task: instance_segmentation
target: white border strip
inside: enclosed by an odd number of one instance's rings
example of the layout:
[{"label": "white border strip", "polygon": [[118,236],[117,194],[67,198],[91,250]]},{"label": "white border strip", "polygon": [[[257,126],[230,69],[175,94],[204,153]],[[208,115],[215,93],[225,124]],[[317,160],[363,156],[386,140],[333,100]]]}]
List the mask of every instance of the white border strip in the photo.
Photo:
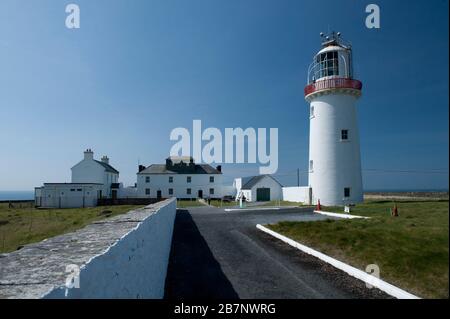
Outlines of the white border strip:
[{"label": "white border strip", "polygon": [[341,270],[354,277],[381,290],[394,297],[400,299],[420,299],[420,298],[386,282],[363,271],[344,263],[297,242],[291,239],[269,229],[257,223],[256,227],[260,230],[304,252],[332,265],[336,268]]},{"label": "white border strip", "polygon": [[251,211],[268,210],[280,210],[280,208],[278,207],[272,207],[266,208],[262,207],[260,208],[245,208],[227,209],[223,209],[227,212],[234,211]]},{"label": "white border strip", "polygon": [[349,219],[361,218],[364,219],[370,219],[370,217],[361,216],[355,215],[346,214],[342,213],[336,213],[323,211],[315,210],[314,209],[314,213],[316,213],[329,216],[342,218]]}]

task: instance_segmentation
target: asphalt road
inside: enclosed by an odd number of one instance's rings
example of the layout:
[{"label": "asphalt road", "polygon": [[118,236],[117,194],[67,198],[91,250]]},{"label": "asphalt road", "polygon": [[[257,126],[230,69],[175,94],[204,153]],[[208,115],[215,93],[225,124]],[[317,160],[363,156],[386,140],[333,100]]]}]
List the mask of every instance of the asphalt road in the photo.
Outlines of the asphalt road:
[{"label": "asphalt road", "polygon": [[284,220],[309,221],[324,219],[321,215],[314,214],[310,208],[301,208],[273,210],[259,210],[226,212],[222,209],[208,207],[204,206],[177,211],[170,259],[166,281],[165,299],[191,299],[202,298],[209,299],[286,298],[290,299],[311,298],[386,298],[386,295],[377,289],[369,289],[361,282],[311,256],[307,255],[256,229],[256,224],[269,224]]}]

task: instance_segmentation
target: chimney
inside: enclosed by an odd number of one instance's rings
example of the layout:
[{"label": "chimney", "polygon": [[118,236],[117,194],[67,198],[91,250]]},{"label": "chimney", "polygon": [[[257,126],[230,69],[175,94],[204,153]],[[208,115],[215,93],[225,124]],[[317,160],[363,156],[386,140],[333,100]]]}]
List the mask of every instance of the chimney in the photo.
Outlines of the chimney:
[{"label": "chimney", "polygon": [[222,167],[223,166],[219,165],[215,168],[220,172],[222,172]]},{"label": "chimney", "polygon": [[138,172],[140,172],[146,169],[147,168],[143,165],[139,165],[138,168]]},{"label": "chimney", "polygon": [[101,160],[103,163],[109,164],[109,159],[106,155],[102,157]]},{"label": "chimney", "polygon": [[166,167],[168,168],[173,166],[173,163],[171,158],[170,157],[166,159]]},{"label": "chimney", "polygon": [[93,160],[94,156],[94,154],[92,150],[91,149],[87,149],[84,153],[84,159],[87,160]]}]

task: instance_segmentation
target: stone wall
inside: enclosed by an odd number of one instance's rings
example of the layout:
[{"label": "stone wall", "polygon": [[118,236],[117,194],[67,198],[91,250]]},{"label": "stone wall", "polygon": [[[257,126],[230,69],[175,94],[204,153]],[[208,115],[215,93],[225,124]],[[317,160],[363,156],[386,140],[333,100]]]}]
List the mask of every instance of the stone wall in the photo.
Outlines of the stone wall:
[{"label": "stone wall", "polygon": [[[41,242],[28,245],[16,252],[0,255],[0,298],[162,298],[164,294],[164,287],[170,251],[176,208],[176,199],[170,199],[105,220],[96,222],[75,232],[51,238]],[[72,279],[72,285],[79,283],[79,288],[67,288],[69,279]]]}]

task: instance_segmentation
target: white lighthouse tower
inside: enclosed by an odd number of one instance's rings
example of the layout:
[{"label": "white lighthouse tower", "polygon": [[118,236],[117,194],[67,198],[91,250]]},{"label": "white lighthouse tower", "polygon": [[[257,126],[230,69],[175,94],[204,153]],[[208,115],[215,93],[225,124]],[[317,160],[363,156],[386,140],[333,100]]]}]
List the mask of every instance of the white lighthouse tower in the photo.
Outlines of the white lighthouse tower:
[{"label": "white lighthouse tower", "polygon": [[310,135],[309,158],[309,183],[312,193],[312,200],[315,205],[319,200],[322,205],[345,205],[362,202],[363,196],[359,136],[357,118],[356,102],[361,95],[362,83],[353,78],[352,55],[351,46],[343,41],[340,33],[333,33],[327,37],[321,33],[323,39],[322,48],[316,55],[308,71],[308,84],[305,88],[305,98],[310,104]]}]

